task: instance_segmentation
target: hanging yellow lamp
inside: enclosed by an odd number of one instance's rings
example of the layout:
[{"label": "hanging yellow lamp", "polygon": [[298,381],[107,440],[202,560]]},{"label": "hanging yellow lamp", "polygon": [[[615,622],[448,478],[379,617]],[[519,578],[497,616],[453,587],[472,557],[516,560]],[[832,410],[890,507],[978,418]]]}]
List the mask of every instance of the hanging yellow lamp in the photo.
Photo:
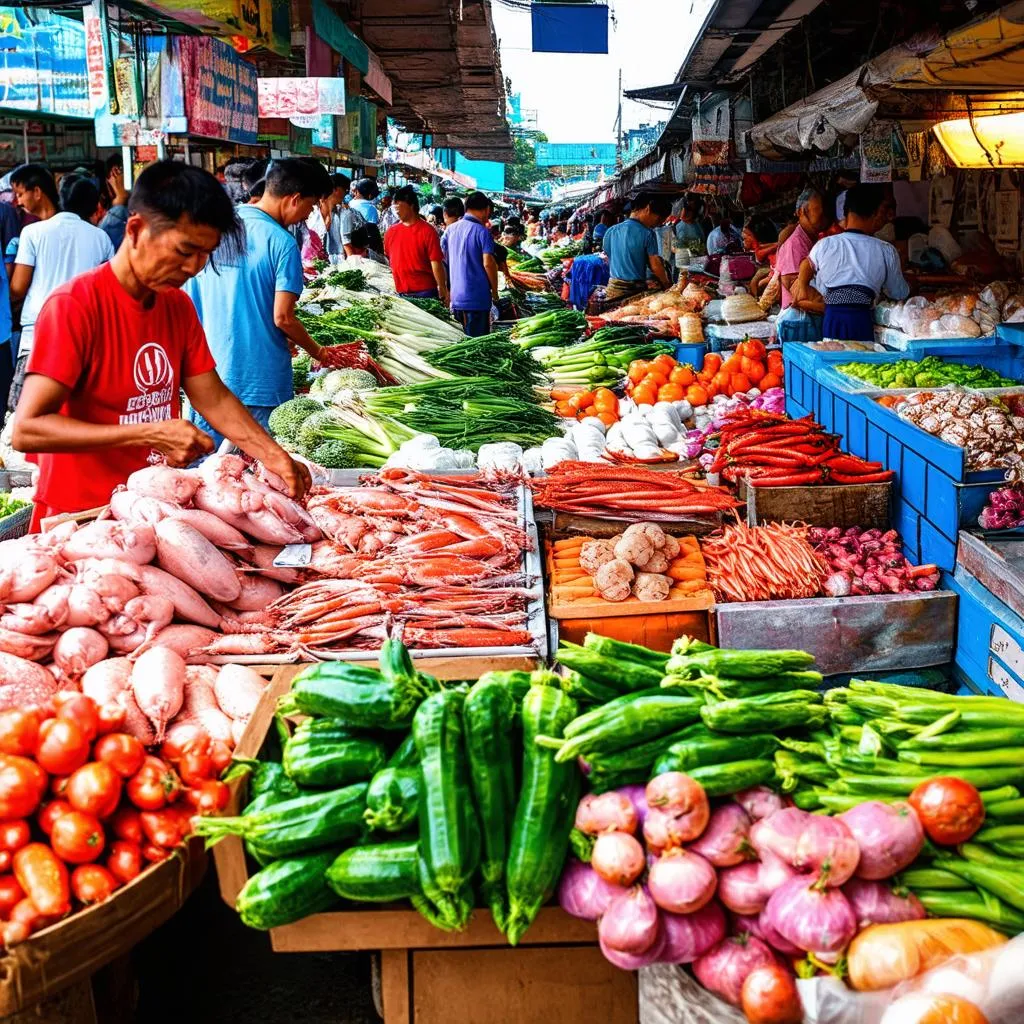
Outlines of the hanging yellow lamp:
[{"label": "hanging yellow lamp", "polygon": [[939,142],[953,163],[960,168],[981,169],[1024,167],[1024,112],[1011,112],[992,115],[969,117],[945,121],[934,125],[933,130]]}]

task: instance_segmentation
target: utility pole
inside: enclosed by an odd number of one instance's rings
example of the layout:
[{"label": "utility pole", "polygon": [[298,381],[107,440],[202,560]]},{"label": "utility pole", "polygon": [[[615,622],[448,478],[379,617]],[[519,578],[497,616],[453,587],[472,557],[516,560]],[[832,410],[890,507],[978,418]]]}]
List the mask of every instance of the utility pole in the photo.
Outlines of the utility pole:
[{"label": "utility pole", "polygon": [[616,149],[616,167],[617,171],[622,169],[623,165],[622,142],[622,70],[620,67],[618,81],[618,109],[616,125],[617,138]]}]

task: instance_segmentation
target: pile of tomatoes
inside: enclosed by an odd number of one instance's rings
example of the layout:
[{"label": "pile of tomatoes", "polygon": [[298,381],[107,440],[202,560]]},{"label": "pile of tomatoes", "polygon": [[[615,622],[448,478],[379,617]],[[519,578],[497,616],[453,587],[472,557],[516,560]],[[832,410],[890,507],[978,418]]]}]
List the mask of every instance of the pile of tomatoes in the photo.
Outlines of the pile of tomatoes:
[{"label": "pile of tomatoes", "polygon": [[781,350],[775,349],[767,351],[763,343],[755,339],[750,339],[741,343],[733,353],[724,359],[717,353],[707,353],[698,379],[711,391],[711,395],[723,394],[729,397],[757,388],[762,392],[783,386],[784,370]]},{"label": "pile of tomatoes", "polygon": [[99,705],[85,694],[69,692],[58,694],[50,708],[13,708],[0,713],[0,941],[8,947],[64,917],[75,907],[98,903],[138,876],[148,864],[163,860],[190,835],[193,815],[221,812],[229,799],[228,786],[217,778],[232,759],[226,744],[193,740],[180,754],[176,770],[166,761],[148,754],[138,739],[122,731],[125,712],[117,705]]},{"label": "pile of tomatoes", "polygon": [[598,417],[607,427],[618,421],[618,398],[609,388],[601,387],[593,390],[556,388],[551,391],[551,397],[555,404],[555,413],[559,416],[581,420],[591,417]]},{"label": "pile of tomatoes", "polygon": [[710,398],[691,365],[680,363],[672,357],[663,354],[650,361],[634,360],[628,368],[627,393],[638,405],[652,405],[660,401],[672,402],[686,400],[694,407],[706,405]]}]

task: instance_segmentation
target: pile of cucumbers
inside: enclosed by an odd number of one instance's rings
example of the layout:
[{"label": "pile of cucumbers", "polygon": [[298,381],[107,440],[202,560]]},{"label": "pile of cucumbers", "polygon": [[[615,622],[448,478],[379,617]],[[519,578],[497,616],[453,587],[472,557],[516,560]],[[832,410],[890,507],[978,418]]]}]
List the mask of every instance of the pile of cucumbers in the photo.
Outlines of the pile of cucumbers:
[{"label": "pile of cucumbers", "polygon": [[[258,761],[237,761],[231,772],[249,772],[250,801],[241,816],[203,819],[197,831],[212,843],[228,835],[242,836],[248,854],[261,866],[240,892],[235,906],[245,924],[260,929],[279,927],[347,901],[370,904],[407,901],[436,927],[449,931],[465,929],[475,906],[482,902],[514,945],[552,895],[564,862],[582,779],[574,763],[557,762],[553,751],[535,743],[537,736],[559,736],[579,712],[577,701],[561,689],[559,677],[550,672],[490,672],[471,685],[445,685],[416,670],[403,644],[389,640],[382,647],[379,670],[348,663],[317,664],[299,674],[279,706],[278,727]],[[280,741],[280,757],[268,755],[273,740]],[[285,717],[305,716],[293,729]]]}]

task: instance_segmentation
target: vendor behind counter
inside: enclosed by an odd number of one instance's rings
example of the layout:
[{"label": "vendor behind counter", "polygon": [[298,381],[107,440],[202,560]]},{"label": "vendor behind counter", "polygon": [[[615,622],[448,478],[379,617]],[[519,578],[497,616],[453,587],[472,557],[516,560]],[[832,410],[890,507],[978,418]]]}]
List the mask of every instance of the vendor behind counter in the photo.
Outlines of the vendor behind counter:
[{"label": "vendor behind counter", "polygon": [[610,276],[606,296],[609,301],[625,299],[646,289],[648,275],[653,275],[663,289],[672,286],[664,262],[660,255],[660,247],[654,229],[660,227],[671,213],[671,202],[667,197],[642,192],[633,203],[629,218],[606,231],[603,241],[604,252],[608,255]]}]

